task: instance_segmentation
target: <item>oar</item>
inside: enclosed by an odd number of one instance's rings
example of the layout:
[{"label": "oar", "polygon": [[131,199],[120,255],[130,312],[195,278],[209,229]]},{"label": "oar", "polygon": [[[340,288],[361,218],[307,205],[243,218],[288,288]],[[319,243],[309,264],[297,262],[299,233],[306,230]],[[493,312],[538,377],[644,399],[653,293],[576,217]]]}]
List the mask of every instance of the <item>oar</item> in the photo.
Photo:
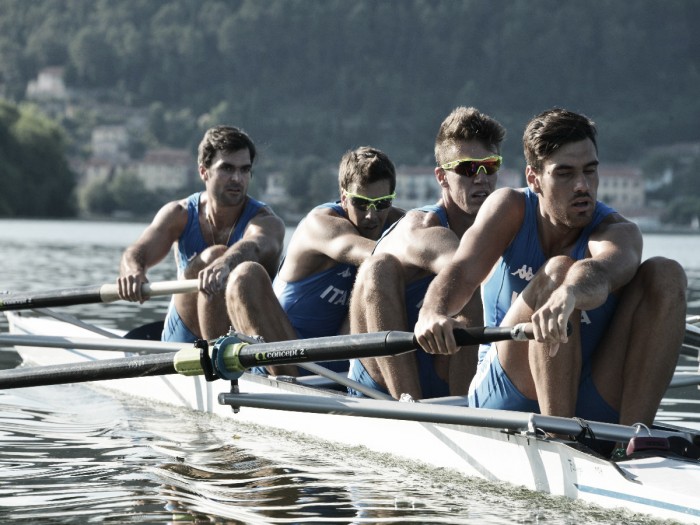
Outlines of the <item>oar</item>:
[{"label": "oar", "polygon": [[76,326],[85,330],[90,331],[108,338],[118,338],[121,337],[114,333],[97,326],[85,322],[73,315],[62,312],[57,312],[47,308],[34,308],[33,311],[69,324]]},{"label": "oar", "polygon": [[686,327],[683,344],[697,348],[695,349],[700,348],[700,327],[697,326],[686,321]]},{"label": "oar", "polygon": [[[276,393],[270,394],[245,393],[245,394],[223,393],[218,396],[219,403],[239,407],[247,407],[278,410],[395,419],[413,421],[486,427],[519,431],[543,431],[555,434],[568,435],[579,435],[584,429],[580,420],[530,413],[491,409],[447,406],[436,403],[399,403],[395,401],[373,400],[339,396],[332,397]],[[616,441],[628,441],[640,431],[635,427],[590,421],[585,421],[586,429],[590,429],[597,439]],[[682,436],[692,442],[685,433],[651,429],[648,434],[645,429],[642,435],[658,437]]]},{"label": "oar", "polygon": [[[25,309],[96,303],[106,303],[118,300],[118,286],[114,284],[102,284],[102,285],[68,288],[42,292],[30,293],[9,293],[0,296],[0,311],[18,310]],[[198,280],[187,280],[165,281],[142,284],[142,293],[146,298],[173,294],[194,292],[198,290]]]},{"label": "oar", "polygon": [[[22,368],[0,371],[0,389],[14,388],[179,373],[183,375],[212,375],[228,379],[239,377],[244,370],[252,367],[373,357],[398,354],[419,348],[411,332],[389,331],[255,344],[250,345],[230,336],[219,339],[207,354],[200,348],[173,343],[126,340],[51,338],[39,336],[0,336],[0,344],[26,346],[53,346],[88,349],[122,348],[126,351],[149,349],[156,351],[176,347],[178,352],[56,365]],[[525,340],[532,337],[531,326],[518,324],[516,327],[480,327],[457,331],[455,335],[459,345],[470,345],[509,339]],[[56,339],[71,339],[62,342]]]},{"label": "oar", "polygon": [[680,373],[674,374],[668,388],[686,387],[684,386],[700,385],[700,372],[687,372],[685,373]]}]

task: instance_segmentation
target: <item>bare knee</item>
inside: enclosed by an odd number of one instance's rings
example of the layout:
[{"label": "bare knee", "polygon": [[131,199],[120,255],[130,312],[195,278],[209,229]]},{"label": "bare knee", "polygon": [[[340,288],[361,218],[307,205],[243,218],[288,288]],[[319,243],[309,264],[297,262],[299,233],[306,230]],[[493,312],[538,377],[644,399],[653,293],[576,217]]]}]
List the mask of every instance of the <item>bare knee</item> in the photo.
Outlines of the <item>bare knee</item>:
[{"label": "bare knee", "polygon": [[357,275],[354,293],[361,295],[367,300],[380,295],[398,290],[403,288],[404,284],[403,270],[400,261],[395,256],[385,253],[376,254],[367,259],[360,267]]},{"label": "bare knee", "polygon": [[255,290],[260,290],[265,285],[270,286],[270,279],[269,275],[264,267],[258,263],[247,261],[236,266],[230,274],[227,282],[226,297],[235,297],[237,301],[241,301],[249,294]]},{"label": "bare knee", "polygon": [[679,302],[685,303],[687,286],[687,277],[685,271],[677,261],[663,257],[653,257],[643,262],[640,266],[634,279],[639,281],[644,293],[652,296],[661,300],[665,299],[674,303]]}]

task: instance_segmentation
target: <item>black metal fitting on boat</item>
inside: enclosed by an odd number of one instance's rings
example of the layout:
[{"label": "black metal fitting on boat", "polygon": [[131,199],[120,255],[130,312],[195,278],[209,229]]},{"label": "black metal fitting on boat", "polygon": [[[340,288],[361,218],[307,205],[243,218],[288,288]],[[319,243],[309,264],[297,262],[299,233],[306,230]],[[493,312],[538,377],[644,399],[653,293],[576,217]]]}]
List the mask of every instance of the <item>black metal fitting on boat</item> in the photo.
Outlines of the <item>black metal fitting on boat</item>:
[{"label": "black metal fitting on boat", "polygon": [[208,341],[204,339],[199,339],[195,341],[194,346],[200,350],[200,363],[205,379],[210,382],[211,382],[219,378],[215,373],[209,352]]},{"label": "black metal fitting on boat", "polygon": [[[231,382],[231,388],[230,393],[233,394],[239,394],[240,392],[238,381],[238,379],[232,379]],[[238,414],[240,410],[240,406],[231,404],[232,405],[230,405],[234,414]]]}]

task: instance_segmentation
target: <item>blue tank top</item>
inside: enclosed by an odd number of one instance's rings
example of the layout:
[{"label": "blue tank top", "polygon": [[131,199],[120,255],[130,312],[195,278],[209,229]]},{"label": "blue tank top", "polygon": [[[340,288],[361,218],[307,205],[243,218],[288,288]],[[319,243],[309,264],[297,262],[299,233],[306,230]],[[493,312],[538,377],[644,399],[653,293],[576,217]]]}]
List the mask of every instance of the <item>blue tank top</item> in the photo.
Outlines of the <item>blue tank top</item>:
[{"label": "blue tank top", "polygon": [[[281,305],[300,338],[324,337],[338,334],[348,313],[350,297],[356,274],[357,268],[348,264],[340,263],[328,269],[294,282],[286,282],[276,276],[273,285],[275,292]],[[330,208],[342,217],[347,217],[340,203],[325,203],[313,209]]]},{"label": "blue tank top", "polygon": [[[210,246],[204,239],[199,222],[199,202],[202,191],[191,195],[187,198],[188,218],[185,228],[178,241],[175,253],[178,275],[181,278],[188,264],[191,260]],[[248,196],[244,208],[228,241],[228,247],[241,240],[249,222],[265,204]]]},{"label": "blue tank top", "polygon": [[[537,228],[538,196],[528,188],[524,192],[525,202],[525,216],[521,227],[516,236],[504,253],[492,276],[483,286],[482,295],[484,310],[484,322],[486,326],[499,326],[505,315],[515,299],[522,291],[540,268],[547,260],[542,250]],[[603,305],[593,310],[581,311],[581,341],[583,364],[588,363],[604,332],[607,327],[618,300],[611,293]],[[594,229],[609,215],[616,211],[598,200],[592,220],[582,231],[570,255],[573,260],[580,260],[585,257],[590,236]],[[480,362],[488,350],[488,345],[482,345],[479,355]]]}]

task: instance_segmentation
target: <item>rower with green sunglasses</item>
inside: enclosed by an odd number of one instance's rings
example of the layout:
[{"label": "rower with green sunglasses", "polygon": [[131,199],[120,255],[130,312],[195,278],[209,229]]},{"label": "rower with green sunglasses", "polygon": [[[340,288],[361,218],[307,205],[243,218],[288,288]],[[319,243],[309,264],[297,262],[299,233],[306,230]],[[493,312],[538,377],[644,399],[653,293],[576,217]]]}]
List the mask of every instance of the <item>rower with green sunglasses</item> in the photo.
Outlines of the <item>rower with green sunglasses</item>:
[{"label": "rower with green sunglasses", "polygon": [[[253,263],[240,265],[232,275],[227,288],[227,308],[234,327],[242,333],[261,335],[268,342],[335,335],[348,332],[347,313],[357,268],[371,253],[383,230],[403,215],[403,210],[394,207],[396,177],[394,165],[385,153],[375,148],[362,147],[345,153],[339,166],[339,180],[340,200],[323,204],[312,209],[297,227],[291,239],[284,259],[273,283],[261,266]],[[295,365],[269,367],[269,373],[297,376],[303,373]],[[347,372],[348,361],[323,364],[334,371]]]},{"label": "rower with green sunglasses", "polygon": [[[457,107],[442,123],[435,142],[435,156],[437,163],[434,173],[441,190],[441,198],[436,204],[410,211],[378,241],[374,254],[361,268],[358,274],[351,304],[351,332],[358,333],[391,330],[413,330],[423,298],[430,283],[438,272],[447,265],[458,247],[461,236],[474,222],[476,215],[486,198],[495,190],[498,171],[501,165],[500,146],[506,131],[497,121],[473,108]],[[421,350],[393,357],[371,358],[352,361],[348,377],[398,398],[405,394],[415,399],[453,395],[465,395],[476,368],[477,347],[466,347],[451,356],[431,355]],[[479,326],[483,323],[480,297],[475,297],[463,310],[460,317],[468,325]],[[362,395],[351,389],[352,395]]]}]

